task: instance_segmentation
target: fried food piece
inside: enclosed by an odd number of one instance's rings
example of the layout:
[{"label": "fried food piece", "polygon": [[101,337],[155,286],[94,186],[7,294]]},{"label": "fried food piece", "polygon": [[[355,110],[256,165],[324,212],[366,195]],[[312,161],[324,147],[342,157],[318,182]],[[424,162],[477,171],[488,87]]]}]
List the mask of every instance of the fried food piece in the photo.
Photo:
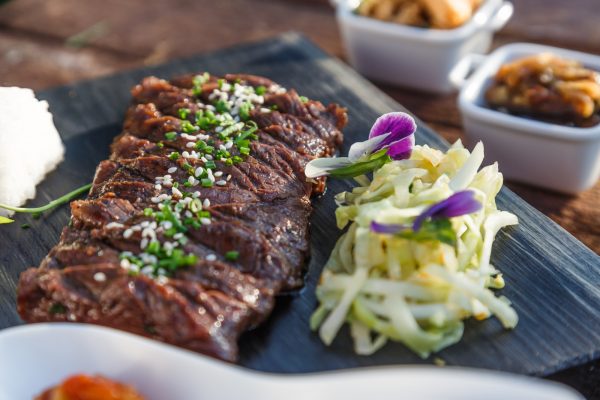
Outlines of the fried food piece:
[{"label": "fried food piece", "polygon": [[597,120],[600,107],[600,74],[585,67],[576,61],[561,58],[549,53],[544,53],[522,58],[502,65],[495,77],[494,83],[486,92],[485,98],[489,105],[495,108],[502,108],[515,113],[558,119],[563,123],[570,123],[580,126],[589,126],[592,120]]},{"label": "fried food piece", "polygon": [[469,20],[482,2],[482,0],[363,0],[356,10],[358,14],[374,18],[385,21],[394,22],[401,24],[439,29],[451,29],[459,27]]},{"label": "fried food piece", "polygon": [[429,17],[430,24],[432,28],[443,29],[454,29],[466,23],[471,17],[474,11],[473,3],[472,0],[421,0],[421,3],[426,13]]},{"label": "fried food piece", "polygon": [[66,379],[63,383],[56,387],[47,390],[34,400],[144,400],[144,398],[140,395],[132,387],[98,376],[76,375]]}]

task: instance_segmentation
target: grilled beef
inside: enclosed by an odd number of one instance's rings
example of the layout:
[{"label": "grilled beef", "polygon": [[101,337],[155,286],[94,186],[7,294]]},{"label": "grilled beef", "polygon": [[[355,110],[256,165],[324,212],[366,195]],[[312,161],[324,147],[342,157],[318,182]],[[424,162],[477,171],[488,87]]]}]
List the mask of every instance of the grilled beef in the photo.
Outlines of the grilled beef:
[{"label": "grilled beef", "polygon": [[237,340],[244,331],[257,325],[270,314],[276,294],[300,287],[309,247],[308,228],[311,209],[309,197],[324,190],[324,180],[307,183],[303,170],[307,162],[314,158],[334,155],[342,140],[341,130],[346,123],[345,110],[334,104],[327,106],[300,96],[293,90],[287,91],[268,79],[249,75],[227,75],[220,79],[204,74],[183,76],[167,81],[150,76],[134,88],[122,133],[112,142],[110,159],[99,164],[88,199],[71,202],[72,217],[59,242],[37,268],[27,269],[21,276],[18,289],[18,311],[27,322],[72,321],[100,324],[146,336],[226,360],[235,361],[237,357]]}]

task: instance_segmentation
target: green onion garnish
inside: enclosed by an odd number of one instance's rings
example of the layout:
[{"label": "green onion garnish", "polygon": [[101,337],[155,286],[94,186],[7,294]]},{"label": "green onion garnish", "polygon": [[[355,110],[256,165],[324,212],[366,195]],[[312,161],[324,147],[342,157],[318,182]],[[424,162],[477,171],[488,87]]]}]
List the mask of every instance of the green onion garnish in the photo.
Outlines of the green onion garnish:
[{"label": "green onion garnish", "polygon": [[222,113],[229,112],[229,108],[228,104],[224,101],[223,100],[219,100],[215,105],[216,110],[217,112]]},{"label": "green onion garnish", "polygon": [[164,134],[165,138],[170,141],[172,141],[176,139],[177,137],[177,133],[172,131]]},{"label": "green onion garnish", "polygon": [[239,257],[239,252],[237,251],[227,251],[225,255],[226,260],[231,261],[236,261]]},{"label": "green onion garnish", "polygon": [[189,108],[181,108],[178,110],[178,114],[181,120],[182,118],[183,120],[187,119],[187,118],[191,111]]}]

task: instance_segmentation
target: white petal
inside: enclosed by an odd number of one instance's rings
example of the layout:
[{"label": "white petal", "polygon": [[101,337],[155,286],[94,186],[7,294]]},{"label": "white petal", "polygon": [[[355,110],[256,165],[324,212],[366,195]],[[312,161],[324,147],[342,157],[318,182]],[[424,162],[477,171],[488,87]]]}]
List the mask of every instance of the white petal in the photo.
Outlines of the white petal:
[{"label": "white petal", "polygon": [[335,169],[347,166],[353,164],[348,157],[339,157],[337,158],[318,158],[311,161],[306,165],[305,170],[305,176],[308,178],[316,178],[322,176],[328,175],[328,172]]},{"label": "white petal", "polygon": [[362,142],[356,142],[350,146],[348,157],[351,161],[355,162],[361,157],[366,154],[370,154],[377,146],[391,134],[391,132],[383,135],[377,136]]}]

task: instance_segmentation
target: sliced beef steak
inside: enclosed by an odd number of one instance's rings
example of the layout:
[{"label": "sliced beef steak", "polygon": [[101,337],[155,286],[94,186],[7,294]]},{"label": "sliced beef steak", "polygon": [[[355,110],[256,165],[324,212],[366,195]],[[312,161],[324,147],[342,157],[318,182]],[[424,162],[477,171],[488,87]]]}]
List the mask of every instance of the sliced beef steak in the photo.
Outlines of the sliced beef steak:
[{"label": "sliced beef steak", "polygon": [[267,78],[241,74],[229,74],[222,78],[203,74],[184,76],[168,81],[153,77],[146,78],[132,90],[132,100],[121,133],[112,143],[110,159],[99,163],[88,198],[71,202],[71,221],[61,234],[60,242],[50,251],[39,267],[26,270],[21,276],[18,289],[18,312],[27,322],[74,321],[99,324],[135,333],[230,361],[237,360],[237,340],[241,334],[268,318],[278,293],[300,287],[309,249],[308,230],[311,211],[310,196],[323,192],[324,180],[308,184],[304,175],[305,164],[314,158],[334,155],[341,142],[347,117],[343,108],[305,99],[292,90],[287,91]]}]

